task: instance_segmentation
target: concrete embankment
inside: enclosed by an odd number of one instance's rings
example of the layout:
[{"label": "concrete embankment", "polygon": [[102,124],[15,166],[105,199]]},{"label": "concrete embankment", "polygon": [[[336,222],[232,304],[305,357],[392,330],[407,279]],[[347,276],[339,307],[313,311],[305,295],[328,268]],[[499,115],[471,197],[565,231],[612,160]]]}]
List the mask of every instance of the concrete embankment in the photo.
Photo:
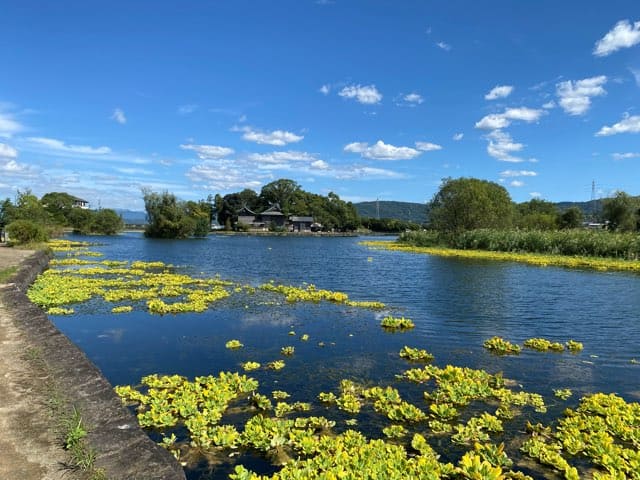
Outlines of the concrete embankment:
[{"label": "concrete embankment", "polygon": [[[185,480],[184,470],[167,451],[154,443],[139,427],[135,418],[122,404],[107,380],[86,355],[54,326],[43,311],[29,301],[25,294],[26,290],[33,281],[48,265],[49,257],[41,251],[23,260],[18,271],[7,284],[0,286],[0,318],[5,326],[14,333],[10,339],[0,343],[0,352],[10,347],[19,348],[24,352],[34,352],[46,367],[46,372],[36,373],[29,379],[29,368],[23,368],[14,383],[12,364],[16,362],[29,363],[29,359],[19,355],[0,364],[0,376],[7,379],[7,397],[17,402],[25,402],[32,407],[25,409],[23,417],[31,414],[29,410],[40,408],[47,403],[47,399],[37,398],[49,394],[38,387],[42,374],[53,380],[56,390],[63,393],[64,400],[79,411],[89,431],[85,441],[96,453],[95,466],[104,470],[108,479],[122,480],[145,479]],[[18,455],[32,443],[30,436],[38,435],[42,438],[41,432],[28,428],[28,418],[22,418],[16,414],[3,425],[3,429],[13,430],[8,438],[13,438],[12,450]],[[15,479],[44,478],[57,478],[50,465],[37,465],[38,459],[27,455],[28,461],[34,464],[32,476],[19,475]],[[16,465],[14,472],[26,472],[27,460],[22,460],[22,468]],[[68,470],[60,478],[74,478]],[[4,364],[11,372],[1,371]],[[55,426],[55,419],[50,418],[51,427]],[[11,472],[11,465],[7,462],[7,472]],[[64,465],[57,465],[58,470],[64,470]],[[44,443],[40,437],[36,443]]]}]

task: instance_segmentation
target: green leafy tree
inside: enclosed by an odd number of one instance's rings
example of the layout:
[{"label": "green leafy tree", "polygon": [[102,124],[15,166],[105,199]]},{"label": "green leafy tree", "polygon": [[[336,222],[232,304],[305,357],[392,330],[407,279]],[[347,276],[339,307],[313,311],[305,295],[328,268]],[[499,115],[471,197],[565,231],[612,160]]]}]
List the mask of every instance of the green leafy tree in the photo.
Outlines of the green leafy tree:
[{"label": "green leafy tree", "polygon": [[618,191],[612,198],[603,199],[603,218],[609,222],[609,227],[611,230],[624,231],[634,231],[638,229],[639,215],[639,203],[638,199],[633,197],[622,191]]},{"label": "green leafy tree", "polygon": [[565,229],[579,228],[584,220],[584,213],[580,208],[576,207],[570,207],[561,214],[560,213],[559,222],[560,228]]},{"label": "green leafy tree", "polygon": [[278,204],[285,215],[290,215],[293,210],[293,201],[296,195],[301,189],[299,185],[295,181],[287,179],[279,179],[262,187],[260,197],[266,205],[271,205]]},{"label": "green leafy tree", "polygon": [[551,202],[540,199],[533,199],[529,201],[521,203],[516,205],[516,210],[515,225],[520,228],[530,230],[556,230],[558,227],[558,219],[559,213],[555,204]]},{"label": "green leafy tree", "polygon": [[32,194],[31,190],[26,190],[24,191],[18,191],[17,194],[15,204],[15,208],[11,209],[11,212],[9,220],[13,221],[18,220],[28,220],[43,226],[51,224],[51,216],[43,206],[35,195]]},{"label": "green leafy tree", "polygon": [[481,228],[492,228],[501,229],[510,227],[512,223],[514,208],[509,195],[505,188],[496,183],[473,178],[462,178],[454,179],[448,178],[443,180],[441,188],[434,196],[430,204],[430,228],[443,232],[456,234],[467,230]]},{"label": "green leafy tree", "polygon": [[49,235],[43,225],[26,219],[18,219],[8,224],[6,228],[11,243],[16,244],[25,244],[33,242],[44,242],[49,240]]},{"label": "green leafy tree", "polygon": [[[114,235],[123,230],[124,226],[124,222],[121,216],[111,209],[102,209],[92,213],[92,217],[91,232],[107,235]],[[82,209],[74,209],[78,211]]]},{"label": "green leafy tree", "polygon": [[185,238],[193,236],[203,236],[208,233],[210,226],[209,220],[210,216],[209,206],[206,201],[194,202],[187,202],[181,201],[174,195],[166,191],[160,194],[147,189],[142,190],[148,221],[145,231],[145,236],[155,238]]},{"label": "green leafy tree", "polygon": [[94,218],[92,213],[89,209],[74,208],[67,214],[68,220],[68,225],[72,227],[74,232],[85,235],[91,233],[93,226],[93,222]]},{"label": "green leafy tree", "polygon": [[75,198],[70,194],[63,192],[50,192],[42,196],[40,202],[44,208],[50,215],[54,222],[61,225],[67,225],[69,222],[69,216],[74,209],[73,206]]}]

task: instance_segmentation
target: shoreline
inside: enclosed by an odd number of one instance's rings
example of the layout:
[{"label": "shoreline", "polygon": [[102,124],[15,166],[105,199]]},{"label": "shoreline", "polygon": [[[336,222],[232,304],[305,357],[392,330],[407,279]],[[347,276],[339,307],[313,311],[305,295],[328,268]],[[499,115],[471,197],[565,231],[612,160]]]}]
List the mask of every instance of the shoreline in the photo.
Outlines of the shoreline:
[{"label": "shoreline", "polygon": [[[6,465],[7,478],[20,478],[25,480],[45,478],[75,478],[68,452],[62,449],[64,441],[53,434],[60,419],[50,415],[51,391],[60,392],[66,410],[77,409],[88,432],[85,438],[88,448],[95,453],[95,468],[103,471],[107,479],[153,479],[182,480],[186,478],[183,469],[168,451],[154,443],[139,426],[137,420],[115,393],[112,386],[82,351],[57,329],[42,310],[30,302],[25,293],[36,277],[47,268],[51,256],[43,252],[32,252],[30,256],[16,256],[18,269],[5,284],[0,285],[0,314],[3,325],[12,332],[11,342],[0,342],[0,350],[5,361],[0,375],[12,375],[12,369],[18,368],[23,374],[15,380],[19,388],[12,386],[7,401],[20,404],[5,406],[16,411],[13,415],[5,414],[7,426],[3,429],[4,439],[19,456],[16,465]],[[53,461],[41,457],[39,451],[28,451],[33,445],[39,445],[46,449],[56,450],[67,462]],[[33,474],[27,477],[23,457],[30,458]],[[9,355],[8,347],[18,345],[24,355]],[[30,416],[40,418],[37,432],[30,428]],[[41,367],[38,372],[32,370],[36,361]],[[27,352],[33,352],[32,358],[26,358]]]}]

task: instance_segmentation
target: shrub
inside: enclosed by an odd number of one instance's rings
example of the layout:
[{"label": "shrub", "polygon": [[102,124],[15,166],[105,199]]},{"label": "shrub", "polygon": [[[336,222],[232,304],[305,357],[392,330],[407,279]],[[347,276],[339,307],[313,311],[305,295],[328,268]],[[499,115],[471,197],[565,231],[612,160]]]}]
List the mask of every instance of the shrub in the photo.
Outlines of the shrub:
[{"label": "shrub", "polygon": [[7,225],[6,229],[10,240],[13,244],[24,244],[32,242],[45,242],[49,240],[49,237],[44,227],[29,220],[17,220]]}]

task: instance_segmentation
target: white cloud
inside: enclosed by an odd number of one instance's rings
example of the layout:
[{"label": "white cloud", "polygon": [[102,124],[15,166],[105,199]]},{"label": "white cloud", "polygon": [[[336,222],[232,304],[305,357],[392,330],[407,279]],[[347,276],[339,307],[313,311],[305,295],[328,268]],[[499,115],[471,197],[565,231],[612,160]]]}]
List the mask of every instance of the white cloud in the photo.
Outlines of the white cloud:
[{"label": "white cloud", "polygon": [[627,159],[640,158],[640,153],[628,152],[626,153],[613,153],[612,156],[615,160],[622,160]]},{"label": "white cloud", "polygon": [[323,95],[327,95],[330,93],[331,87],[329,84],[325,84],[321,86],[319,90]]},{"label": "white cloud", "polygon": [[489,142],[487,149],[488,154],[501,161],[515,163],[523,162],[524,159],[512,155],[512,153],[521,151],[524,146],[523,144],[514,142],[509,134],[500,130],[495,130],[487,135]]},{"label": "white cloud", "polygon": [[422,153],[415,149],[408,147],[398,147],[389,144],[385,144],[382,140],[378,140],[373,146],[369,146],[367,142],[356,142],[349,144],[344,147],[344,151],[355,153],[360,153],[363,157],[376,160],[405,160],[414,158]]},{"label": "white cloud", "polygon": [[443,147],[440,145],[429,142],[423,142],[417,141],[419,142],[415,142],[416,147],[418,150],[427,152],[430,151],[434,151],[441,150]]},{"label": "white cloud", "polygon": [[338,94],[340,96],[344,98],[354,99],[362,104],[379,104],[383,97],[382,94],[378,91],[374,85],[363,86],[358,84],[344,87]]},{"label": "white cloud", "polygon": [[452,138],[455,141],[459,141],[463,139],[464,135],[465,134],[460,132],[455,134],[454,134]]},{"label": "white cloud", "polygon": [[574,115],[581,115],[587,112],[591,104],[591,97],[606,95],[606,92],[603,86],[607,81],[607,77],[603,75],[575,81],[567,81],[561,82],[556,85],[556,91],[560,105],[567,114]]},{"label": "white cloud", "polygon": [[525,185],[524,182],[517,180],[513,180],[509,185],[513,187],[521,187]]},{"label": "white cloud", "polygon": [[248,126],[241,127],[234,127],[231,131],[240,131],[244,133],[242,139],[260,144],[264,144],[276,146],[283,146],[289,143],[295,143],[301,141],[304,137],[304,136],[281,130],[277,130],[269,132],[260,131]]},{"label": "white cloud", "polygon": [[413,92],[402,96],[402,104],[410,106],[413,106],[421,104],[424,102],[424,98],[419,94],[415,92]]},{"label": "white cloud", "polygon": [[556,107],[556,103],[552,100],[548,102],[547,102],[544,104],[542,106],[543,109],[552,109]]},{"label": "white cloud", "polygon": [[531,176],[537,176],[537,172],[533,171],[525,170],[507,170],[500,172],[500,176],[510,178],[514,177]]},{"label": "white cloud", "polygon": [[530,192],[529,195],[533,198],[538,198],[542,197],[542,194],[539,192],[537,192],[533,191],[535,192]]},{"label": "white cloud", "polygon": [[178,107],[177,112],[180,115],[187,115],[192,113],[196,111],[199,107],[198,105],[194,104],[186,104]]},{"label": "white cloud", "polygon": [[0,112],[0,137],[8,138],[24,129],[23,125],[22,125],[14,119],[12,115],[5,113]]},{"label": "white cloud", "polygon": [[519,108],[509,108],[500,114],[490,114],[484,117],[475,124],[475,128],[486,130],[495,130],[505,128],[510,125],[512,120],[520,120],[529,123],[536,121],[543,115],[545,114],[545,110],[533,109],[526,107],[521,107]]},{"label": "white cloud", "polygon": [[484,98],[487,100],[493,100],[506,97],[510,95],[514,89],[514,86],[505,85],[497,86],[493,88],[490,92],[486,94]]},{"label": "white cloud", "polygon": [[623,133],[640,133],[640,115],[630,116],[626,113],[621,121],[611,126],[603,126],[596,134],[596,136],[608,136]]},{"label": "white cloud", "polygon": [[4,158],[13,159],[17,158],[18,154],[18,151],[14,148],[9,145],[4,143],[0,143],[0,158]]},{"label": "white cloud", "polygon": [[259,163],[274,164],[281,164],[292,161],[295,162],[303,161],[310,162],[317,160],[315,156],[306,152],[294,151],[277,151],[263,154],[255,153],[249,155],[248,159]]},{"label": "white cloud", "polygon": [[322,160],[315,160],[309,165],[314,169],[325,170],[329,169],[329,164],[326,162]]},{"label": "white cloud", "polygon": [[80,145],[68,145],[62,141],[57,139],[42,137],[30,137],[26,140],[34,145],[41,147],[45,147],[48,151],[78,154],[89,155],[105,155],[111,153],[111,149],[105,146],[95,147]]},{"label": "white cloud", "polygon": [[640,87],[640,69],[630,68],[629,69],[633,76],[635,80],[637,86]]},{"label": "white cloud", "polygon": [[622,48],[628,48],[640,43],[640,21],[631,24],[629,20],[621,20],[601,39],[597,41],[593,51],[594,56],[607,56]]},{"label": "white cloud", "polygon": [[186,176],[195,183],[200,185],[207,190],[220,191],[229,191],[235,189],[242,189],[246,188],[255,189],[259,188],[268,177],[266,174],[258,174],[255,170],[249,174],[245,171],[237,166],[235,162],[227,160],[204,160],[206,161],[192,167],[187,171]]},{"label": "white cloud", "polygon": [[452,48],[452,46],[442,41],[438,42],[435,44],[441,49],[445,51],[450,51]]},{"label": "white cloud", "polygon": [[110,118],[118,123],[122,124],[126,124],[127,120],[125,115],[122,109],[120,108],[115,108]]},{"label": "white cloud", "polygon": [[185,150],[191,150],[196,152],[197,156],[201,159],[218,159],[226,157],[234,153],[233,149],[226,147],[219,146],[213,145],[201,145],[187,144],[183,144],[179,146]]}]

